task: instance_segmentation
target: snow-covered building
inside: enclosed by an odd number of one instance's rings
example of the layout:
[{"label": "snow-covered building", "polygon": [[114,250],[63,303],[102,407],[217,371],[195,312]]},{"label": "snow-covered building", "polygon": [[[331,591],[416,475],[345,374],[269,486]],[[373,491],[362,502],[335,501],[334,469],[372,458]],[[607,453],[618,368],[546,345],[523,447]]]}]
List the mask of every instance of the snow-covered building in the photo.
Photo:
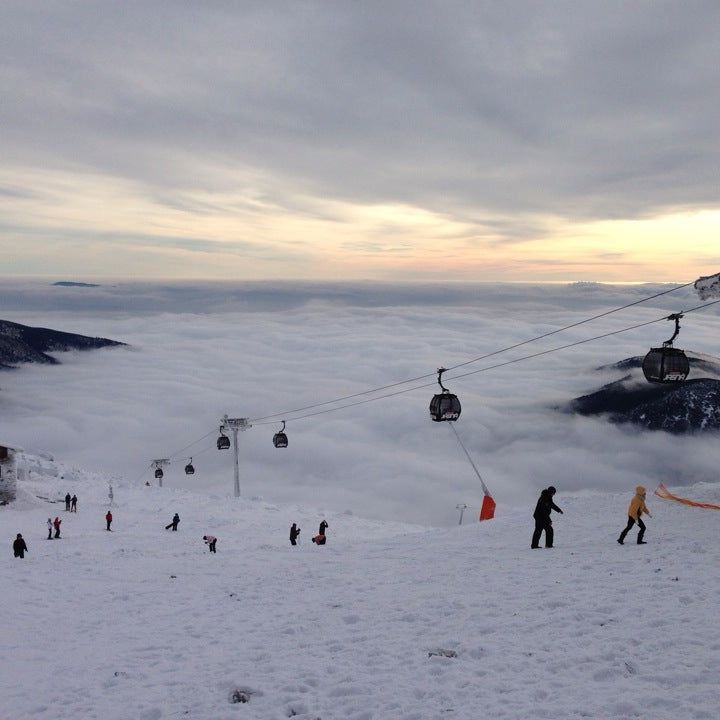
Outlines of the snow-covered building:
[{"label": "snow-covered building", "polygon": [[17,479],[17,468],[16,449],[5,446],[0,446],[0,504],[5,504],[15,499],[16,495]]}]

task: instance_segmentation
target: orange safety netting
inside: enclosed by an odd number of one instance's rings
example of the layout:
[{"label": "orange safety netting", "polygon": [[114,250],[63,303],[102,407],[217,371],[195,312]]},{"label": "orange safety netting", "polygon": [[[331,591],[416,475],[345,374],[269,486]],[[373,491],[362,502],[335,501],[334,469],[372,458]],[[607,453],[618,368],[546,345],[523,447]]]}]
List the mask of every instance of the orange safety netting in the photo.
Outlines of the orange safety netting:
[{"label": "orange safety netting", "polygon": [[689,506],[710,509],[720,510],[720,505],[718,504],[708,503],[690,500],[690,499],[677,496],[669,492],[663,483],[660,483],[656,490],[654,492],[655,495],[663,499],[670,500]]}]

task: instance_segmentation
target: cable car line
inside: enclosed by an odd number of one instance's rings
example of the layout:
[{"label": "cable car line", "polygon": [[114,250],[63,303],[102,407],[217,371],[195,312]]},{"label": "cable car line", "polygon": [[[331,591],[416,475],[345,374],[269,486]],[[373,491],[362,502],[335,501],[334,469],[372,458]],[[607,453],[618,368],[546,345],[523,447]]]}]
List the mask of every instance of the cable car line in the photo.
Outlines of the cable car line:
[{"label": "cable car line", "polygon": [[[449,371],[477,362],[565,331],[668,294],[692,285],[696,281],[692,281],[655,294],[568,325],[548,332],[529,339],[468,360],[445,369]],[[286,416],[312,409],[379,392],[403,385],[433,377],[434,373],[425,374],[329,400],[285,411],[250,419],[250,422],[257,425],[263,421],[282,416]]]},{"label": "cable car line", "polygon": [[[678,320],[685,314],[705,309],[720,303],[719,299],[674,314],[549,349],[456,375],[452,379],[460,379],[483,372],[513,364],[633,330],[664,320],[676,320],[676,331],[672,338],[664,343],[663,347],[671,346],[679,328]],[[457,404],[457,417],[460,413],[460,401],[441,384],[442,374],[556,334],[576,327],[686,287],[694,283],[686,283],[672,288],[543,334],[536,337],[466,361],[438,371],[438,381],[444,393],[433,397],[454,397]],[[248,421],[255,425],[277,424],[278,420],[269,420],[282,414],[286,417],[301,412],[376,393],[434,376],[433,372],[402,381],[288,411],[258,418]],[[434,382],[402,389],[389,393],[289,418],[288,422],[304,419],[404,394],[433,386]],[[212,430],[170,455],[164,462],[168,462],[181,453],[217,432]],[[220,436],[217,440],[218,449],[225,449],[229,444],[229,438],[223,434],[221,426]],[[151,462],[141,474],[140,479],[154,466]],[[286,421],[282,420],[283,427],[275,436],[284,435]],[[207,447],[193,454],[198,455],[209,451],[213,447]],[[286,447],[281,436],[276,447]],[[436,419],[431,403],[431,415]]]},{"label": "cable car line", "polygon": [[[655,319],[614,331],[535,353],[460,374],[453,376],[452,380],[459,379],[526,360],[546,355],[597,340],[602,339],[647,326],[667,319],[667,316]],[[290,418],[287,422],[291,422],[332,412],[400,395],[417,390],[435,386],[434,382],[407,388],[383,395],[327,409]],[[716,300],[684,311],[685,314],[709,307],[720,302],[720,300]],[[253,425],[261,425],[276,424],[271,421],[255,421]]]}]

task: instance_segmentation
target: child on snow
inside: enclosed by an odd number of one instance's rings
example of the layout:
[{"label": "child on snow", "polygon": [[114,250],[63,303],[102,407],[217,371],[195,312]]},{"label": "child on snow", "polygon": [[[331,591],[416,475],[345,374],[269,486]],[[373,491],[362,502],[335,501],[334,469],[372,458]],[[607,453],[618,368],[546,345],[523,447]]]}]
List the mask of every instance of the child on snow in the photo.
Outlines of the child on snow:
[{"label": "child on snow", "polygon": [[647,544],[643,539],[646,527],[641,518],[643,512],[652,517],[645,503],[646,493],[646,488],[640,485],[636,486],[636,493],[630,503],[628,511],[628,521],[627,525],[618,538],[617,542],[622,545],[627,534],[637,521],[639,532],[637,538],[637,544]]},{"label": "child on snow", "polygon": [[322,520],[319,526],[319,530],[317,535],[312,538],[312,542],[318,545],[322,545],[326,544],[326,530],[328,527],[328,523],[324,520]]},{"label": "child on snow", "polygon": [[24,558],[24,553],[28,551],[27,546],[21,534],[19,532],[13,544],[14,557]]},{"label": "child on snow", "polygon": [[203,536],[203,539],[208,546],[211,553],[216,553],[216,546],[217,538],[211,535]]}]

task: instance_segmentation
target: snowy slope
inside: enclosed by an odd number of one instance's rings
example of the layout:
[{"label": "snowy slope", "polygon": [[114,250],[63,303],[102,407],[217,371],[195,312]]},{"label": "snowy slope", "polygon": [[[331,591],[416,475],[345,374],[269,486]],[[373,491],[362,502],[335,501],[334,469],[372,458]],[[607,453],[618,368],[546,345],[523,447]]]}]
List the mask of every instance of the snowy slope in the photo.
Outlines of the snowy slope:
[{"label": "snowy slope", "polygon": [[[566,513],[555,520],[556,548],[529,550],[532,521],[529,509],[503,513],[494,521],[441,530],[380,523],[328,512],[328,546],[318,548],[309,542],[322,514],[281,508],[265,502],[204,496],[166,489],[116,486],[113,533],[105,532],[107,483],[100,477],[65,471],[66,479],[43,477],[25,486],[49,498],[77,492],[80,511],[75,515],[27,495],[0,513],[0,536],[7,541],[0,563],[4,602],[0,654],[0,717],[4,720],[172,720],[299,719],[576,718],[679,720],[716,717],[720,701],[717,673],[720,662],[719,512],[687,508],[651,497],[646,546],[616,544],[631,494],[555,496]],[[31,550],[25,560],[15,560],[8,548],[17,531],[23,533]],[[63,539],[47,541],[44,522],[58,513],[63,519]],[[683,488],[694,497],[720,501],[720,486]],[[303,528],[299,547],[290,547],[286,531],[293,520]],[[217,556],[208,554],[200,537],[208,532],[219,536]],[[163,530],[176,510],[182,516],[178,533]],[[243,690],[250,702],[231,703],[234,691]],[[430,654],[439,649],[456,653],[455,657]]]}]

